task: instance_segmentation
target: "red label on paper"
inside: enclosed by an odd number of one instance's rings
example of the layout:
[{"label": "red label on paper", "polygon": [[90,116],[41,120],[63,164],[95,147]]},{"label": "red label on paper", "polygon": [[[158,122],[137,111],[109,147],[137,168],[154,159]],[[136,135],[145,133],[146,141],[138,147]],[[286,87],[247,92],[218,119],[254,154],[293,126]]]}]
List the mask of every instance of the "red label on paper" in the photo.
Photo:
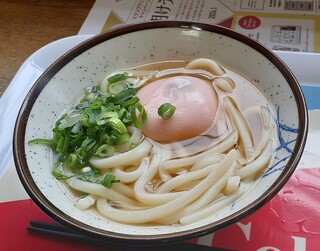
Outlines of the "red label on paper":
[{"label": "red label on paper", "polygon": [[[308,251],[319,250],[320,236],[320,168],[307,169],[297,170],[285,186],[272,200],[259,210],[247,218],[236,224],[235,224],[212,235],[211,239],[207,237],[198,240],[199,243],[221,247],[228,248],[232,250],[261,251]],[[232,241],[229,240],[232,235]],[[204,243],[205,239],[207,243]]]},{"label": "red label on paper", "polygon": [[[191,240],[191,242],[240,251],[310,251],[319,250],[320,236],[320,168],[313,168],[311,169],[298,169],[285,186],[274,198],[259,210],[242,221],[215,233],[198,239]],[[42,250],[45,246],[47,251],[65,250],[72,251],[87,251],[110,250],[112,249],[99,248],[70,241],[52,238],[41,235],[37,235],[29,234],[26,229],[30,220],[34,220],[53,221],[30,200],[24,200],[6,203],[0,203],[0,212],[2,216],[0,227],[1,250],[20,250],[22,246],[26,250]]]},{"label": "red label on paper", "polygon": [[249,30],[254,29],[260,26],[261,25],[261,21],[258,17],[254,16],[245,16],[241,18],[240,18],[239,22],[239,26],[244,29],[248,29]]}]

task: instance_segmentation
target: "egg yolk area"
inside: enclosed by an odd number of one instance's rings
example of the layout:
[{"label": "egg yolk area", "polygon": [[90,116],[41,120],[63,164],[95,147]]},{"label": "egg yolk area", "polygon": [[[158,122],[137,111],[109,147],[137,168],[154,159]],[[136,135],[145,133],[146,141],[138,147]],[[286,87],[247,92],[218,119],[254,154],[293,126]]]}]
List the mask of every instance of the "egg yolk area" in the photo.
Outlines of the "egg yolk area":
[{"label": "egg yolk area", "polygon": [[[145,136],[158,142],[169,142],[185,140],[198,136],[207,130],[213,125],[218,106],[218,97],[210,81],[200,78],[189,76],[176,76],[156,80],[150,83],[139,90],[137,94],[141,103],[147,112],[148,122],[146,126],[142,128],[142,132]],[[158,115],[158,108],[165,103],[169,103],[176,107],[174,114],[167,121]]]}]

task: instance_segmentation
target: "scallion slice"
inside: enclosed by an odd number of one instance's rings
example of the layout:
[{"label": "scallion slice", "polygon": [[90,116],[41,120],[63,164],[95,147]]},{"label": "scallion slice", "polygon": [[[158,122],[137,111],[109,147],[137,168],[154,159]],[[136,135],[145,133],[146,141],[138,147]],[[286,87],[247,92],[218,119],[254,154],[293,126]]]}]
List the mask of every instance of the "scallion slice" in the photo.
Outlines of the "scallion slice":
[{"label": "scallion slice", "polygon": [[169,103],[165,103],[161,105],[158,109],[158,115],[165,120],[167,120],[171,118],[176,110],[176,107]]},{"label": "scallion slice", "polygon": [[107,173],[104,177],[104,178],[101,184],[105,187],[110,188],[111,188],[114,183],[118,183],[121,181],[119,180],[118,180],[116,176],[111,173]]},{"label": "scallion slice", "polygon": [[[142,107],[141,103],[136,103],[135,105],[131,106],[130,105],[130,110],[131,118],[132,122],[136,128],[141,128],[146,125],[147,121],[147,113],[143,106]],[[137,111],[139,112],[139,116],[138,118]]]},{"label": "scallion slice", "polygon": [[53,147],[55,144],[53,140],[45,139],[34,139],[32,140],[31,140],[27,143],[31,144],[35,144],[46,145],[50,147]]},{"label": "scallion slice", "polygon": [[56,179],[60,180],[64,180],[68,179],[73,176],[75,175],[70,173],[67,174],[64,169],[64,166],[62,162],[56,162],[52,170],[52,174]]},{"label": "scallion slice", "polygon": [[128,76],[128,73],[124,72],[126,73],[122,73],[116,74],[112,76],[107,79],[109,83],[115,83],[121,81],[126,80]]},{"label": "scallion slice", "polygon": [[115,117],[111,117],[108,121],[109,125],[115,130],[117,130],[120,134],[124,134],[127,133],[127,129],[125,125],[119,118]]},{"label": "scallion slice", "polygon": [[113,95],[113,94],[117,94],[127,89],[128,88],[125,82],[120,81],[120,82],[111,83],[108,85],[108,89],[109,93]]},{"label": "scallion slice", "polygon": [[161,105],[158,109],[158,115],[162,117],[165,120],[167,120],[171,118],[174,114],[176,110],[176,107],[169,103],[165,103]]},{"label": "scallion slice", "polygon": [[66,168],[71,168],[69,169],[74,170],[80,167],[81,162],[79,158],[76,154],[72,153],[68,155],[64,162],[65,163],[63,163]]},{"label": "scallion slice", "polygon": [[107,144],[104,144],[100,146],[96,152],[96,156],[98,156],[100,158],[104,158],[113,156],[115,153],[115,147]]}]

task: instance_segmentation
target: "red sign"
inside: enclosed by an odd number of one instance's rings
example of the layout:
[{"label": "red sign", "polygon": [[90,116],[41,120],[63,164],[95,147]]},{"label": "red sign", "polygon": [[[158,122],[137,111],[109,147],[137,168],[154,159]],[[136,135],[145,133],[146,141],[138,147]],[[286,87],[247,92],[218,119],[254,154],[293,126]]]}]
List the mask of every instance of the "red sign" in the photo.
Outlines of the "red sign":
[{"label": "red sign", "polygon": [[241,18],[240,18],[239,22],[239,26],[244,29],[251,30],[256,28],[260,26],[261,25],[261,21],[258,17],[254,16],[245,16]]}]

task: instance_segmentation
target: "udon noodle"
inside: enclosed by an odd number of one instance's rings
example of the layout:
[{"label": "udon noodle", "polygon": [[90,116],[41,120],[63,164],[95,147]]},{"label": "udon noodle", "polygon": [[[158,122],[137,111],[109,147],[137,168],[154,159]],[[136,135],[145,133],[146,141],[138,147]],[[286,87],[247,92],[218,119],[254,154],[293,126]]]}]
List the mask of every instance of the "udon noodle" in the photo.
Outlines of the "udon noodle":
[{"label": "udon noodle", "polygon": [[[273,119],[273,108],[260,92],[251,83],[232,71],[209,59],[197,59],[190,62],[179,61],[154,63],[120,71],[128,73],[131,82],[138,88],[143,88],[157,79],[165,78],[169,76],[191,76],[209,81],[219,100],[219,105],[215,121],[209,129],[195,137],[173,142],[158,142],[145,136],[142,129],[129,124],[128,129],[130,137],[127,142],[116,146],[116,151],[110,156],[103,158],[92,156],[82,171],[97,169],[100,175],[111,173],[119,180],[110,188],[73,176],[66,179],[66,183],[72,191],[77,191],[76,195],[77,200],[76,205],[80,210],[96,210],[105,217],[111,220],[127,224],[189,224],[209,217],[225,207],[229,207],[242,196],[272,163],[277,137],[276,125]],[[108,80],[103,80],[100,86],[100,92],[106,92],[108,88]],[[107,79],[115,73],[109,75]],[[131,149],[133,143],[135,147]]]}]

